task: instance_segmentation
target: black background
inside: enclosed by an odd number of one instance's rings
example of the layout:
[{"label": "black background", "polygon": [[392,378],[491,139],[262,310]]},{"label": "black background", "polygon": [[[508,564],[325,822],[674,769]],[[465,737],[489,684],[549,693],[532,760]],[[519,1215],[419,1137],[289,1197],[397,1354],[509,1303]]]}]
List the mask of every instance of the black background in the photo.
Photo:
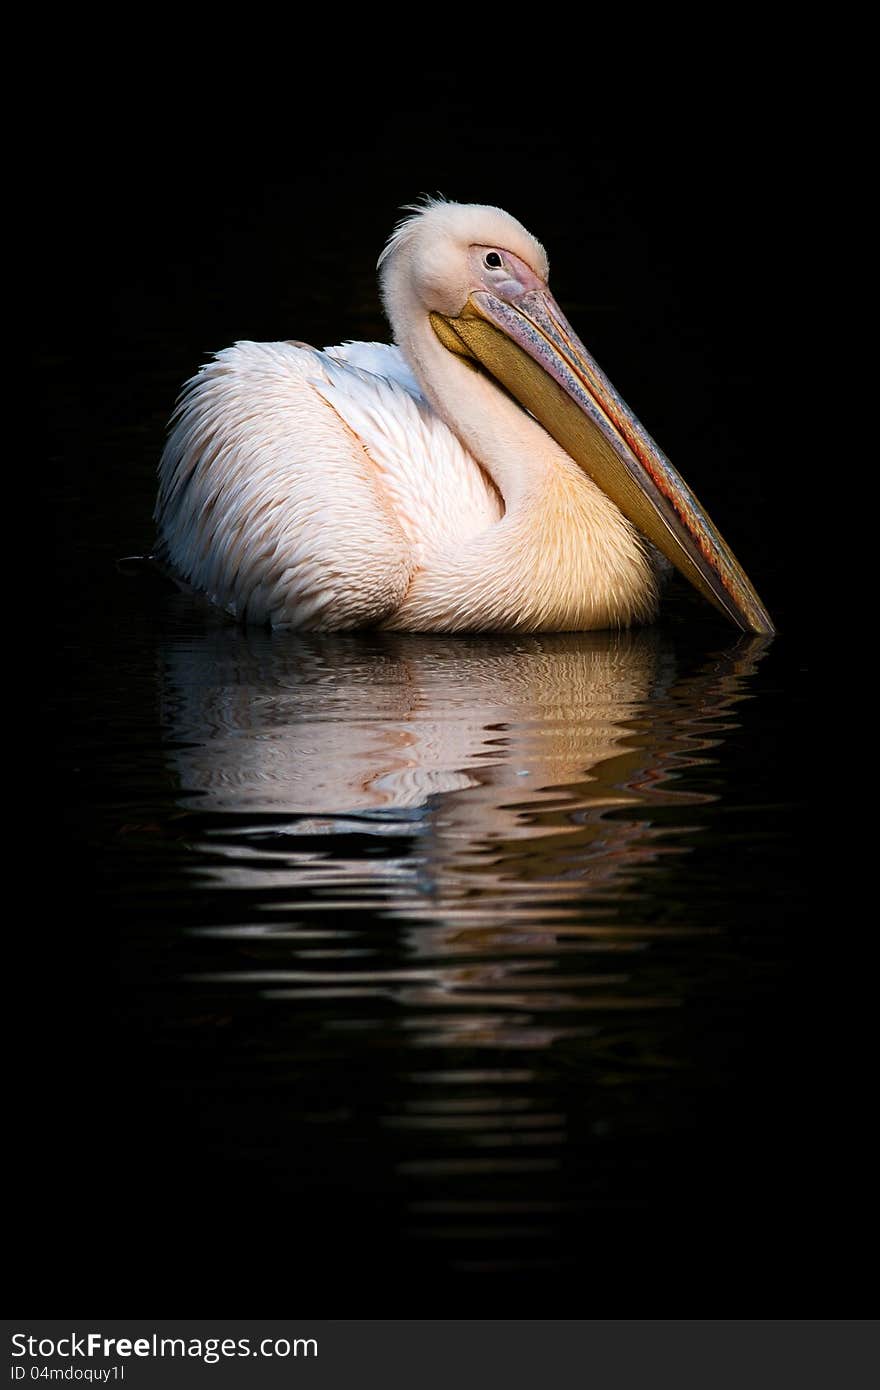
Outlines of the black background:
[{"label": "black background", "polygon": [[[635,65],[628,36],[610,46],[558,34],[553,58],[545,37],[520,39],[505,11],[484,10],[455,19],[476,38],[444,66],[424,62],[424,39],[403,59],[366,51],[360,63],[337,61],[333,29],[266,75],[229,57],[219,75],[151,53],[149,80],[134,83],[126,64],[80,76],[56,103],[53,139],[30,167],[41,424],[50,432],[39,502],[54,534],[38,577],[44,589],[39,651],[51,674],[52,728],[40,744],[50,782],[65,690],[76,691],[78,665],[103,639],[111,666],[113,625],[133,619],[116,588],[115,557],[150,550],[153,478],[139,461],[129,473],[118,439],[131,431],[133,459],[158,458],[174,392],[156,396],[156,374],[180,384],[212,351],[238,339],[301,338],[319,344],[384,335],[375,284],[375,260],[403,204],[425,191],[506,207],[548,246],[553,291],[590,350],[708,507],[787,637],[807,628],[811,581],[804,560],[805,507],[793,458],[789,390],[788,254],[802,204],[796,175],[805,141],[797,109],[780,99],[778,67],[761,45],[720,35],[698,56],[673,63],[662,46]],[[247,1294],[274,1287],[260,1256],[239,1260],[248,1203],[217,1217],[208,1272],[204,1229],[177,1250],[139,1224],[156,1157],[116,1142],[142,1101],[116,1061],[101,943],[114,927],[101,919],[93,892],[101,870],[65,831],[41,890],[37,973],[21,996],[20,1147],[27,1157],[19,1187],[28,1290],[71,1293],[80,1286],[112,1305],[120,1277],[133,1296],[147,1297],[159,1268],[170,1299],[182,1298],[192,1278],[247,1310]],[[709,1176],[704,1190],[618,1249],[607,1231],[601,1241],[601,1311],[638,1293],[651,1309],[675,1309],[668,1266],[684,1259],[689,1306],[708,1292],[734,1312],[752,1307],[734,1268],[749,1258],[766,1298],[773,1281],[757,1249],[746,1250],[716,1211]],[[819,1167],[839,1162],[828,1146],[808,1161],[783,1146],[770,1163],[774,1179],[807,1199]],[[797,1254],[806,1239],[786,1201],[787,1229],[774,1233],[773,1248],[801,1293],[810,1282]],[[741,1195],[766,1230],[773,1228],[774,1193],[756,1189]],[[707,1214],[722,1219],[730,1262],[704,1228]],[[377,1283],[365,1298],[365,1316],[381,1303],[381,1251],[375,1252]],[[754,1083],[769,1021],[744,1072]],[[759,1086],[755,1104],[770,1118],[777,1098]],[[810,1221],[814,1241],[829,1223],[821,1203]],[[448,1293],[439,1313],[473,1316]],[[413,1289],[413,1308],[387,1308],[389,1316],[426,1309]],[[69,932],[89,915],[95,937]],[[42,1064],[64,1038],[64,1058]],[[278,44],[269,33],[260,39],[266,55]]]}]

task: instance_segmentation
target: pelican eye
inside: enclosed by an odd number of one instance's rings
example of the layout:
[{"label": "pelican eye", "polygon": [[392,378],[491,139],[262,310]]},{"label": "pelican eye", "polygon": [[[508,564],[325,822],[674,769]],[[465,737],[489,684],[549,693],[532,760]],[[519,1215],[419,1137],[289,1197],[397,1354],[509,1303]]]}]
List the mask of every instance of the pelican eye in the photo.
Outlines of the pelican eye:
[{"label": "pelican eye", "polygon": [[492,268],[497,268],[502,266],[502,260],[498,252],[490,251],[485,257],[485,266]]}]

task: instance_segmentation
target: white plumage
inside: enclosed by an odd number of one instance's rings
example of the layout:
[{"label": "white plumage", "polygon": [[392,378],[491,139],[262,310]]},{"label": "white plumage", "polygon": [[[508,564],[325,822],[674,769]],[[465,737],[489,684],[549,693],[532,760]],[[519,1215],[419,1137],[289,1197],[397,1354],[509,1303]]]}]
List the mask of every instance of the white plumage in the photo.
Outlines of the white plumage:
[{"label": "white plumage", "polygon": [[[321,352],[300,344],[243,342],[221,352],[186,387],[163,459],[160,501],[164,542],[182,573],[237,619],[301,628],[345,627],[380,619],[413,571],[437,551],[483,532],[503,515],[503,505],[493,483],[424,398],[398,347],[376,343],[347,343]],[[395,551],[401,563],[388,565]]]},{"label": "white plumage", "polygon": [[398,347],[384,344],[349,343],[321,354],[324,378],[313,381],[317,391],[356,434],[376,467],[419,566],[433,553],[479,534],[501,518],[505,507],[492,481],[423,396]]}]

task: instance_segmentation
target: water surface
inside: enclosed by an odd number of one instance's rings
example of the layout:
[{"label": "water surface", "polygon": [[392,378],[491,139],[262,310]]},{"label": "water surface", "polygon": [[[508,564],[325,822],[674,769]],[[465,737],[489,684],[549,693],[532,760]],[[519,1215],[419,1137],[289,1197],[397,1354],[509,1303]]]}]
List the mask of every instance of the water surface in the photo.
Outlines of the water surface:
[{"label": "water surface", "polygon": [[151,617],[117,635],[114,673],[88,668],[72,751],[86,816],[76,829],[95,846],[115,977],[116,1035],[127,1094],[120,1152],[157,1240],[181,1222],[222,1249],[231,1232],[296,1248],[298,1279],[369,1309],[369,1277],[381,1264],[387,1298],[431,1297],[431,1308],[454,1312],[508,1287],[541,1310],[533,1279],[570,1297],[614,1225],[619,1241],[656,1214],[688,1225],[709,1202],[727,1219],[778,1182],[790,1117],[777,1083],[788,1057],[795,988],[790,931],[798,916],[789,784],[777,782],[785,709],[777,683],[783,667],[767,642],[671,624],[635,633],[527,637],[309,636],[239,631],[186,597],[134,581],[135,602]]}]

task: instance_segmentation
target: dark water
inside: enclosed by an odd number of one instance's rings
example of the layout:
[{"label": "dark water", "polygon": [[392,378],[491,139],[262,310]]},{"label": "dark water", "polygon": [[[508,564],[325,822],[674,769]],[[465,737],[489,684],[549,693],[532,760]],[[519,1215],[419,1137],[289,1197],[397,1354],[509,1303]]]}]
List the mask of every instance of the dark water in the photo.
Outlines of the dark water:
[{"label": "dark water", "polygon": [[[595,146],[587,179],[584,148],[535,147],[525,209],[516,150],[498,174],[498,141],[483,130],[467,165],[464,116],[457,135],[436,131],[447,164],[424,171],[421,126],[397,164],[347,162],[342,189],[363,205],[365,223],[346,221],[334,190],[310,276],[297,272],[315,236],[297,201],[325,189],[316,172],[253,186],[230,169],[222,219],[176,175],[177,217],[169,221],[152,193],[167,176],[155,150],[119,190],[99,245],[104,279],[68,276],[87,308],[49,338],[40,358],[49,441],[43,489],[55,527],[36,644],[46,672],[22,704],[42,704],[29,828],[39,867],[27,869],[17,939],[30,953],[20,978],[20,1193],[31,1289],[163,1290],[170,1308],[281,1307],[332,1316],[621,1314],[624,1307],[681,1313],[680,1297],[724,1296],[723,1308],[770,1309],[778,1284],[809,1284],[817,1235],[843,1186],[833,1040],[841,1010],[814,961],[799,815],[817,756],[804,705],[814,644],[801,635],[797,532],[787,533],[790,493],[760,402],[764,388],[739,300],[758,257],[743,261],[745,212],[727,208],[727,183],[663,166],[667,216],[644,240],[641,204],[627,201],[634,167]],[[774,643],[741,639],[678,588],[657,627],[637,633],[456,639],[365,634],[337,638],[242,632],[149,575],[121,576],[116,557],[150,548],[155,466],[176,389],[210,349],[241,337],[383,337],[371,267],[393,206],[426,185],[515,205],[559,254],[558,296],[591,348],[716,515],[781,625]],[[480,187],[476,169],[492,151],[496,175]]]},{"label": "dark water", "polygon": [[77,680],[58,697],[75,810],[68,828],[74,852],[94,857],[94,923],[72,951],[79,1083],[97,1088],[113,1139],[73,1156],[83,1170],[76,1187],[137,1208],[144,1246],[162,1256],[186,1229],[192,1266],[212,1288],[234,1241],[291,1248],[296,1287],[370,1315],[383,1307],[467,1313],[473,1299],[509,1297],[525,1312],[572,1311],[601,1248],[606,1273],[656,1217],[691,1236],[707,1210],[718,1236],[769,1211],[785,1226],[801,1197],[792,1158],[804,1136],[799,1117],[800,929],[804,919],[788,730],[803,676],[786,662],[783,647],[674,619],[645,632],[538,637],[300,636],[238,631],[149,580],[113,579],[129,620],[112,637],[71,649]]}]

